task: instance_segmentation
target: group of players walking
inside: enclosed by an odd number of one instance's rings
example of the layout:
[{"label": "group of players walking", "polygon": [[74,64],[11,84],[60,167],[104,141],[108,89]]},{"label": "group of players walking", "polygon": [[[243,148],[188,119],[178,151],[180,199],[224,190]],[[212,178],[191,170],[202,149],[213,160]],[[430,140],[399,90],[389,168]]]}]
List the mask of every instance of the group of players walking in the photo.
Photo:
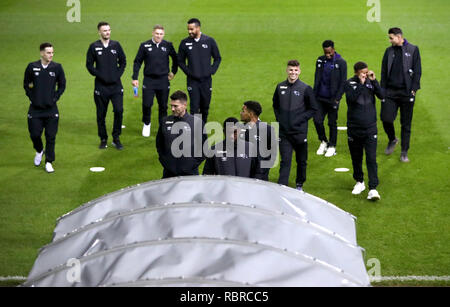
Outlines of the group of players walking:
[{"label": "group of players walking", "polygon": [[[278,183],[288,185],[292,156],[295,150],[297,166],[296,187],[301,191],[306,180],[308,120],[312,118],[320,141],[316,154],[331,158],[336,154],[338,112],[341,99],[345,93],[347,105],[347,124],[348,144],[353,166],[353,176],[356,182],[352,192],[355,196],[365,190],[364,177],[362,166],[364,151],[368,173],[368,199],[379,200],[376,154],[377,140],[376,96],[381,100],[381,119],[389,140],[385,153],[389,155],[393,153],[398,141],[395,134],[394,123],[399,108],[401,120],[401,162],[410,162],[407,153],[409,148],[413,108],[417,91],[420,87],[421,65],[419,50],[405,39],[400,28],[392,28],[387,32],[392,46],[387,48],[382,61],[381,78],[380,84],[365,62],[354,63],[354,76],[347,80],[347,64],[341,55],[336,52],[333,40],[325,40],[322,45],[324,54],[317,58],[313,88],[300,80],[300,63],[296,60],[288,61],[286,71],[287,79],[277,84],[273,97],[273,108],[279,127],[279,139],[275,139],[274,128],[258,119],[263,110],[257,101],[244,101],[240,116],[245,125],[239,125],[239,121],[233,117],[227,118],[224,123],[225,141],[210,147],[212,154],[207,157],[202,152],[198,153],[197,141],[207,144],[207,135],[202,131],[208,117],[212,91],[212,76],[219,68],[221,57],[217,43],[213,38],[202,33],[200,21],[194,17],[187,22],[188,37],[182,40],[177,54],[172,43],[164,40],[164,26],[158,25],[154,26],[151,39],[140,44],[133,66],[132,86],[139,88],[139,70],[144,62],[144,78],[141,84],[142,92],[142,136],[150,137],[151,110],[155,96],[159,106],[159,127],[156,139],[156,146],[163,169],[163,178],[187,175],[197,175],[199,165],[206,159],[203,174],[233,175],[267,180],[278,149],[280,153],[280,170]],[[49,42],[40,45],[41,59],[28,65],[25,72],[24,89],[30,101],[28,116],[28,127],[36,154],[33,163],[39,166],[45,153],[45,170],[50,173],[55,171],[52,164],[55,159],[55,139],[58,127],[59,112],[57,102],[65,90],[66,82],[62,65],[53,61],[53,47]],[[105,149],[109,145],[105,122],[109,101],[113,107],[114,119],[111,144],[119,150],[124,149],[120,140],[123,114],[123,89],[121,78],[126,66],[126,56],[119,42],[110,39],[111,29],[107,22],[99,22],[98,27],[99,39],[89,46],[86,57],[86,69],[95,77],[94,100],[96,105],[98,134],[100,141],[99,149]],[[178,67],[187,75],[187,94],[182,91],[175,91],[170,97],[171,116],[167,116],[167,105],[169,100],[170,82],[178,71]],[[175,154],[172,146],[176,138],[187,131],[192,133],[191,148],[182,148],[183,156]],[[193,133],[198,125],[202,130],[200,140],[196,140]],[[329,135],[327,139],[324,122],[328,116]],[[41,137],[44,130],[46,139],[45,150]],[[237,148],[243,148],[244,152],[238,152]],[[190,103],[188,112],[188,94]]]}]

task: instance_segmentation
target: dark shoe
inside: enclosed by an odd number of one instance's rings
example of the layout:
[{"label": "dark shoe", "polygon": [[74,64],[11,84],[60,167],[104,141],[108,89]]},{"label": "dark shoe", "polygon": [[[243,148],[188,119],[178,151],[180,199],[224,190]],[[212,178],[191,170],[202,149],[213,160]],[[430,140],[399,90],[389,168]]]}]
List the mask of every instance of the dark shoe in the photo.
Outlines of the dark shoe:
[{"label": "dark shoe", "polygon": [[406,162],[410,162],[410,161],[407,155],[407,152],[402,152],[400,157],[400,161],[403,162],[408,163]]},{"label": "dark shoe", "polygon": [[394,140],[389,142],[385,151],[385,154],[388,155],[392,154],[393,153],[395,148],[398,143],[398,139],[396,137]]},{"label": "dark shoe", "polygon": [[99,149],[106,149],[107,147],[107,140],[101,140],[101,142],[99,146]]},{"label": "dark shoe", "polygon": [[113,140],[112,144],[116,149],[121,150],[123,149],[123,145],[121,143],[119,139],[115,139],[117,140]]}]

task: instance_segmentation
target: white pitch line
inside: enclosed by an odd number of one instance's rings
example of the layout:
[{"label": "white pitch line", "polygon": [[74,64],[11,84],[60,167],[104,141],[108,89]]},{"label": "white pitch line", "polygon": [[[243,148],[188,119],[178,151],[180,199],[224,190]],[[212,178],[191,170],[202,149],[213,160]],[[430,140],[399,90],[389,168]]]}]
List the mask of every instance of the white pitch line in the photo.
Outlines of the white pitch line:
[{"label": "white pitch line", "polygon": [[0,276],[0,281],[5,281],[22,280],[26,280],[27,278],[23,276],[9,276],[3,277],[5,276]]},{"label": "white pitch line", "polygon": [[389,281],[450,281],[450,276],[382,276],[380,277],[370,277],[370,281],[372,282]]},{"label": "white pitch line", "polygon": [[[450,276],[382,276],[380,277],[370,277],[370,281],[372,282],[391,281],[450,281]],[[0,281],[15,281],[13,280],[20,281],[26,281],[27,278],[23,276],[0,276]]]}]

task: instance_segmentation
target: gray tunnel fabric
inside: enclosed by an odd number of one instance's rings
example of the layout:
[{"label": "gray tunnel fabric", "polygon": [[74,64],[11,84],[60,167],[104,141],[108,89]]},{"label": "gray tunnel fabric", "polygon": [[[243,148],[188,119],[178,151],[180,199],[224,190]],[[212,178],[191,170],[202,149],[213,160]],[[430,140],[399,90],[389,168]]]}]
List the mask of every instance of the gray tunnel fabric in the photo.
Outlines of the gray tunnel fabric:
[{"label": "gray tunnel fabric", "polygon": [[[61,217],[58,221],[53,242],[42,248],[24,286],[366,286],[370,285],[363,259],[362,250],[356,243],[354,216],[314,196],[275,184],[251,179],[220,176],[195,176],[174,178],[141,184],[112,193],[88,203]],[[67,262],[73,259],[78,260],[79,280],[73,280],[70,276],[74,268]]]},{"label": "gray tunnel fabric", "polygon": [[223,176],[188,176],[148,182],[114,192],[106,195],[90,202],[61,217],[58,222],[54,232],[54,241],[78,228],[120,212],[132,209],[138,209],[148,205],[159,205],[169,203],[189,202],[200,201],[207,202],[211,201],[247,205],[252,205],[274,211],[305,218],[332,231],[343,237],[351,243],[356,245],[356,235],[353,216],[337,207],[315,196],[278,184],[246,178]]},{"label": "gray tunnel fabric", "polygon": [[105,286],[137,280],[175,278],[181,279],[190,278],[194,276],[231,282],[241,281],[250,286],[362,286],[352,276],[338,269],[306,256],[255,243],[229,240],[221,240],[206,238],[181,238],[165,240],[141,242],[115,248],[80,258],[80,282],[70,281],[67,277],[70,267],[63,265],[35,280],[27,281],[27,285],[42,286]]}]

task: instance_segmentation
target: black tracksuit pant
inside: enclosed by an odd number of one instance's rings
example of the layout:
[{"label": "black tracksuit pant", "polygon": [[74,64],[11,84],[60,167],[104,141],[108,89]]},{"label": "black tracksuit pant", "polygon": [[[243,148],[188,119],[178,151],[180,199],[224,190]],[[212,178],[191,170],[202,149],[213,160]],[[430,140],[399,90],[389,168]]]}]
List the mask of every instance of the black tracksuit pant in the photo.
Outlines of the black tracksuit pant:
[{"label": "black tracksuit pant", "polygon": [[372,126],[374,127],[364,128],[348,127],[347,133],[348,135],[348,144],[353,166],[353,178],[358,182],[364,182],[364,175],[362,166],[364,151],[366,155],[366,163],[369,180],[369,189],[376,189],[379,183],[377,173],[376,151],[377,147],[377,126]]},{"label": "black tracksuit pant", "polygon": [[293,151],[295,151],[297,165],[296,182],[296,186],[303,186],[303,184],[306,180],[307,156],[308,152],[307,150],[306,133],[301,135],[289,136],[280,136],[279,151],[280,149],[280,163],[279,178],[278,183],[288,186],[289,182],[289,177],[291,168],[291,164]]},{"label": "black tracksuit pant", "polygon": [[107,140],[108,138],[105,121],[107,113],[109,101],[111,101],[113,107],[114,117],[113,129],[112,132],[113,140],[118,139],[121,133],[123,116],[123,89],[122,84],[118,83],[119,84],[107,85],[96,84],[94,94],[94,100],[96,105],[97,117],[98,135],[101,140]]},{"label": "black tracksuit pant", "polygon": [[[146,76],[144,76],[143,86],[142,93],[142,115],[143,113],[142,121],[144,124],[149,125],[151,121],[151,109],[153,105],[155,95],[158,103],[158,118],[160,122],[163,117],[167,116],[168,101],[170,89],[169,87],[169,83],[167,80],[167,75],[164,75],[165,81],[157,79],[153,79]],[[155,87],[155,81],[158,84]]]},{"label": "black tracksuit pant", "polygon": [[[337,142],[337,124],[339,105],[332,101],[317,96],[317,102],[318,109],[314,117],[314,122],[318,137],[320,141],[327,142],[329,147],[335,147]],[[328,140],[326,136],[324,125],[324,119],[327,114],[328,116],[328,122],[330,139]]]},{"label": "black tracksuit pant", "polygon": [[381,119],[383,123],[383,127],[390,141],[393,141],[396,137],[394,122],[397,116],[398,110],[400,108],[401,137],[401,152],[407,152],[410,146],[411,127],[415,98],[404,95],[405,90],[399,90],[397,91],[388,89],[385,101],[381,105]]},{"label": "black tracksuit pant", "polygon": [[28,117],[28,128],[33,145],[35,150],[40,153],[44,148],[41,136],[45,129],[45,136],[46,140],[45,149],[45,162],[49,162],[52,163],[55,159],[55,141],[58,128],[59,117],[58,113],[52,113],[52,114],[37,117],[29,114]]},{"label": "black tracksuit pant", "polygon": [[188,79],[187,83],[190,102],[190,114],[196,114],[201,113],[203,122],[206,124],[212,95],[212,77],[200,80]]},{"label": "black tracksuit pant", "polygon": [[181,173],[174,173],[169,170],[165,168],[163,170],[163,175],[162,179],[171,178],[171,177],[186,176],[190,176],[199,175],[198,168],[197,168],[193,170],[189,173],[179,174]]}]

